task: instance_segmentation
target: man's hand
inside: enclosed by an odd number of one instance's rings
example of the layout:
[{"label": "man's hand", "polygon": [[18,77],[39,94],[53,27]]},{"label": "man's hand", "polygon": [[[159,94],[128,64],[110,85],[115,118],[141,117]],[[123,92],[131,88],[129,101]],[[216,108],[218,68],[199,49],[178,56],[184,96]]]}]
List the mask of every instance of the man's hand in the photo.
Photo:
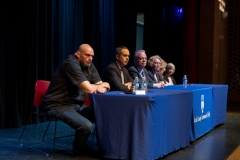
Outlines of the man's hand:
[{"label": "man's hand", "polygon": [[102,82],[97,88],[95,92],[93,93],[104,93],[110,90],[110,86],[109,83],[105,82]]},{"label": "man's hand", "polygon": [[126,87],[130,90],[132,87],[132,83],[130,82],[126,83],[123,85],[128,86]]},{"label": "man's hand", "polygon": [[105,87],[107,90],[108,92],[110,90],[110,86],[108,82],[104,82],[102,83],[103,87]]},{"label": "man's hand", "polygon": [[96,89],[96,92],[94,93],[104,93],[108,91],[107,88],[100,86]]}]

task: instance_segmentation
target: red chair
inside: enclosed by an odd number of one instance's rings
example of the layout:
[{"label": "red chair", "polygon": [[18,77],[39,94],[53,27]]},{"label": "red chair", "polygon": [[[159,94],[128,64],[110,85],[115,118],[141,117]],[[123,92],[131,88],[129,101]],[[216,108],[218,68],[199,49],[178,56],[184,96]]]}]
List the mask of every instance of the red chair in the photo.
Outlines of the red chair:
[{"label": "red chair", "polygon": [[44,112],[39,112],[38,110],[40,109],[37,107],[40,107],[42,103],[44,97],[50,83],[49,81],[43,80],[38,80],[35,85],[35,91],[34,102],[34,106],[35,106],[37,111],[31,113],[25,126],[23,129],[23,130],[18,141],[19,144],[20,142],[20,141],[29,122],[33,115],[41,116],[50,117],[50,119],[46,129],[42,138],[42,140],[49,142],[53,144],[52,148],[52,152],[48,153],[30,146],[29,145],[21,144],[23,146],[30,148],[34,150],[45,154],[48,156],[54,153],[55,145],[57,145],[67,149],[71,151],[73,150],[62,145],[55,143],[56,141],[56,139],[58,139],[66,137],[74,136],[74,134],[72,135],[68,135],[64,136],[56,137],[57,124],[57,120],[55,117],[55,121],[54,136],[53,141],[49,141],[44,139],[44,138],[46,134],[53,117],[52,117]]},{"label": "red chair", "polygon": [[89,106],[91,106],[90,97],[88,93],[84,102],[84,105]]}]

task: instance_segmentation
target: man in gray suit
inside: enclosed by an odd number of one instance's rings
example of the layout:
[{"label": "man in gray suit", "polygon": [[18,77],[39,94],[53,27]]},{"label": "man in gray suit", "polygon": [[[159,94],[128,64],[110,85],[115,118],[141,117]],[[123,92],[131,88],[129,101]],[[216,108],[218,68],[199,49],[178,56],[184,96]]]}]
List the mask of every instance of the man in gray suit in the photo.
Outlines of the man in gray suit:
[{"label": "man in gray suit", "polygon": [[121,47],[117,47],[115,51],[116,55],[116,61],[111,63],[105,68],[104,75],[104,81],[108,82],[110,84],[111,90],[115,90],[124,91],[131,90],[133,80],[129,74],[127,69],[123,66],[126,66],[127,65],[129,61],[130,53],[127,47],[123,46],[119,46]]}]

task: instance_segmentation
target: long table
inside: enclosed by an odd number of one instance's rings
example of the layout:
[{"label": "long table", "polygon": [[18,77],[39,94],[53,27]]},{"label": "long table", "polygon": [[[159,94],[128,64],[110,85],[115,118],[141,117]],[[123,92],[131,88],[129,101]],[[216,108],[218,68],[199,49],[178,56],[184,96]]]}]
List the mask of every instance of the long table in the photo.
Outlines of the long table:
[{"label": "long table", "polygon": [[192,140],[194,141],[212,129],[217,125],[226,122],[227,85],[193,84],[184,89],[181,85],[169,86],[162,89],[149,89],[146,95],[139,95],[125,94],[119,91],[109,92],[105,94],[90,94],[91,102],[93,106],[96,122],[97,137],[99,149],[104,157],[116,159],[145,159],[152,160],[163,156],[177,150],[188,146]]},{"label": "long table", "polygon": [[90,97],[94,110],[96,127],[97,140],[100,151],[104,157],[116,159],[128,159],[137,160],[142,159],[153,160],[161,157],[169,153],[188,146],[190,145],[191,135],[192,104],[193,99],[190,91],[159,90],[158,90],[149,92],[145,95],[139,95],[125,94],[122,92],[112,91],[105,94],[91,94]]}]

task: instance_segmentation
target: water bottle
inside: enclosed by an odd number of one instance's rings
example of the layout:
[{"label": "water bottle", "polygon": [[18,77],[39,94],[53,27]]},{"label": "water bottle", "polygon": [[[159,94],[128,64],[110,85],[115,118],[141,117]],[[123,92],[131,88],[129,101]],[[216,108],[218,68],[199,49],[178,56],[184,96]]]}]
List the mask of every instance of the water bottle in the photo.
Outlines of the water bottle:
[{"label": "water bottle", "polygon": [[139,90],[139,78],[137,77],[136,76],[133,82],[133,93],[137,92],[135,91],[138,90]]},{"label": "water bottle", "polygon": [[147,82],[145,77],[142,77],[142,83],[141,87],[142,85],[142,90],[145,90],[146,94],[147,92]]},{"label": "water bottle", "polygon": [[186,75],[184,75],[183,80],[183,87],[186,88],[187,88],[188,80]]}]

